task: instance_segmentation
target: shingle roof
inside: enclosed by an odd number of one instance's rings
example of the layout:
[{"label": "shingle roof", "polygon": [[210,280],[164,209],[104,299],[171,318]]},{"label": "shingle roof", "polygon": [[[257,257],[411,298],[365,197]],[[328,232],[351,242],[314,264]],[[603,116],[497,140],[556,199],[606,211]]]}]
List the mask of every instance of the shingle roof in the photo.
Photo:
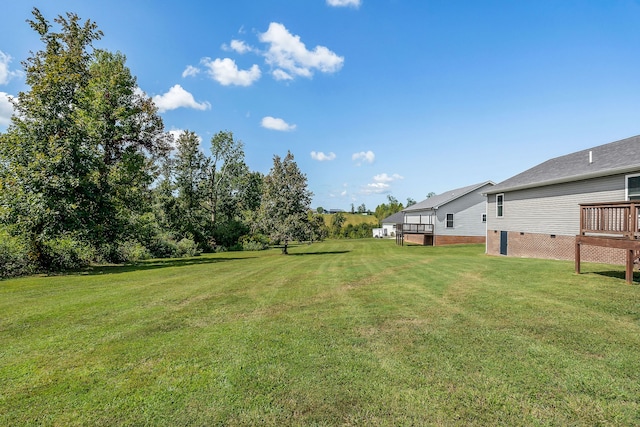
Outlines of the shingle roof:
[{"label": "shingle roof", "polygon": [[640,135],[628,138],[551,159],[497,184],[485,192],[491,194],[567,182],[640,170]]},{"label": "shingle roof", "polygon": [[395,213],[386,218],[381,221],[382,224],[388,223],[399,224],[404,222],[404,214],[401,210],[400,212]]},{"label": "shingle roof", "polygon": [[403,212],[407,212],[432,209],[436,209],[443,205],[481,188],[489,184],[493,185],[493,181],[486,181],[481,183],[468,186],[448,191],[426,199],[418,203],[404,209]]}]

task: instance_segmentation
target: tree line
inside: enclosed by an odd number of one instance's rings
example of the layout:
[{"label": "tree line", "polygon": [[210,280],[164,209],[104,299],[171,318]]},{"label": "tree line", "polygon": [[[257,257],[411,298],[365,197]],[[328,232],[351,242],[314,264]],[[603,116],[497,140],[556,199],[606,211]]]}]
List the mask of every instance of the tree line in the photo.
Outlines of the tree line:
[{"label": "tree line", "polygon": [[284,254],[291,240],[316,240],[327,237],[319,219],[309,211],[312,194],[307,188],[307,181],[290,152],[283,158],[274,155],[272,168],[267,176],[249,169],[244,160],[244,145],[229,131],[217,132],[210,141],[210,157],[201,152],[200,139],[194,132],[185,131],[175,140],[165,129],[157,108],[150,97],[140,91],[123,54],[94,48],[92,44],[104,36],[95,23],[89,20],[82,22],[76,14],[68,13],[50,22],[35,8],[28,24],[39,36],[43,47],[22,62],[29,90],[19,93],[13,101],[14,111],[11,124],[0,136],[0,277],[40,271],[51,271],[82,267],[92,262],[125,262],[150,257],[170,257],[241,248],[260,249],[271,243],[282,243]]},{"label": "tree line", "polygon": [[[69,13],[50,22],[35,7],[27,24],[40,36],[42,47],[22,62],[28,89],[13,98],[14,113],[7,131],[0,134],[0,277],[81,268],[93,262],[122,263],[153,257],[195,256],[203,252],[246,249],[255,251],[278,243],[287,254],[290,241],[317,241],[326,238],[370,238],[372,225],[344,225],[344,217],[338,214],[327,227],[323,217],[310,209],[312,194],[307,188],[307,178],[299,169],[290,151],[284,158],[274,155],[272,168],[267,175],[251,170],[245,162],[244,144],[229,131],[219,131],[209,140],[210,155],[204,154],[200,137],[188,129],[175,138],[167,131],[152,99],[139,89],[122,53],[94,48],[93,43],[104,37],[94,21],[81,21],[77,14]],[[379,205],[374,213],[379,220],[402,209],[402,204],[389,195],[389,204]],[[357,212],[367,212],[363,203]]]}]

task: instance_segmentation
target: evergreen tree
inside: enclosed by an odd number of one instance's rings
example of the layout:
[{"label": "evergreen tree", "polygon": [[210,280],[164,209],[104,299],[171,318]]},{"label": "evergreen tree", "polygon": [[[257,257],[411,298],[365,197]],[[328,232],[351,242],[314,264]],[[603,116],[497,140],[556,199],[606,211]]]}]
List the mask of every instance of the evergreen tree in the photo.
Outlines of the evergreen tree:
[{"label": "evergreen tree", "polygon": [[181,134],[177,141],[177,153],[173,161],[175,185],[175,203],[170,214],[171,222],[174,229],[180,232],[181,236],[192,238],[202,247],[206,247],[209,234],[207,213],[203,207],[206,196],[206,173],[207,159],[200,149],[200,139],[194,132],[186,131]]},{"label": "evergreen tree", "polygon": [[268,175],[264,178],[263,191],[259,217],[261,226],[273,241],[284,242],[283,255],[288,253],[288,243],[293,240],[304,240],[308,235],[308,218],[307,213],[310,209],[312,193],[307,189],[307,178],[299,169],[292,155],[289,151],[283,161],[278,155],[274,156],[273,165]]}]

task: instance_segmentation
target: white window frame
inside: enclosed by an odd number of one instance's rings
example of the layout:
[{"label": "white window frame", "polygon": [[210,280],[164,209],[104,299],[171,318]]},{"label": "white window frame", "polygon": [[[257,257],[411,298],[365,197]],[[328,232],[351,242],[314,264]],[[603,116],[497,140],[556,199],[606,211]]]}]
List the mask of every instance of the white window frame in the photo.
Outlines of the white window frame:
[{"label": "white window frame", "polygon": [[630,177],[631,178],[640,177],[640,173],[636,173],[638,174],[634,174],[626,175],[625,178],[625,199],[626,201],[630,201],[629,194],[629,187],[628,182]]},{"label": "white window frame", "polygon": [[481,216],[481,223],[486,223],[487,221],[487,215],[486,213],[482,213]]},{"label": "white window frame", "polygon": [[[454,227],[454,214],[452,213],[447,213],[445,216],[445,225],[447,229],[453,229]],[[451,216],[451,226],[449,226],[449,216]]]},{"label": "white window frame", "polygon": [[[497,194],[496,195],[496,218],[500,218],[504,217],[504,202],[505,198],[504,197],[504,193],[499,193]],[[498,198],[501,197],[503,202],[499,203],[498,202]]]}]

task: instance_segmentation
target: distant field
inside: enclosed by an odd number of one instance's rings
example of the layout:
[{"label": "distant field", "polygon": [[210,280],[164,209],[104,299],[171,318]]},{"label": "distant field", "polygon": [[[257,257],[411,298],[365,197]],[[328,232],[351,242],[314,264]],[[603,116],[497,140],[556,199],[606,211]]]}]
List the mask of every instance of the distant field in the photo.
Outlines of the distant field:
[{"label": "distant field", "polygon": [[485,256],[482,246],[437,247],[397,246],[387,239],[337,240],[292,247],[289,257],[277,250],[218,254],[189,259],[150,261],[133,266],[95,268],[85,273],[50,277],[33,277],[0,281],[0,426],[59,425],[237,426],[332,425],[366,426],[435,425],[483,426],[494,425],[640,425],[640,285],[625,285],[623,267],[584,264],[581,276],[573,273],[573,263]]},{"label": "distant field", "polygon": [[[343,227],[351,224],[355,226],[363,223],[370,224],[378,224],[378,219],[373,215],[365,215],[359,214],[343,213],[346,219],[345,224],[344,222]],[[331,226],[332,217],[335,216],[332,214],[323,214],[324,219],[326,226]]]}]

